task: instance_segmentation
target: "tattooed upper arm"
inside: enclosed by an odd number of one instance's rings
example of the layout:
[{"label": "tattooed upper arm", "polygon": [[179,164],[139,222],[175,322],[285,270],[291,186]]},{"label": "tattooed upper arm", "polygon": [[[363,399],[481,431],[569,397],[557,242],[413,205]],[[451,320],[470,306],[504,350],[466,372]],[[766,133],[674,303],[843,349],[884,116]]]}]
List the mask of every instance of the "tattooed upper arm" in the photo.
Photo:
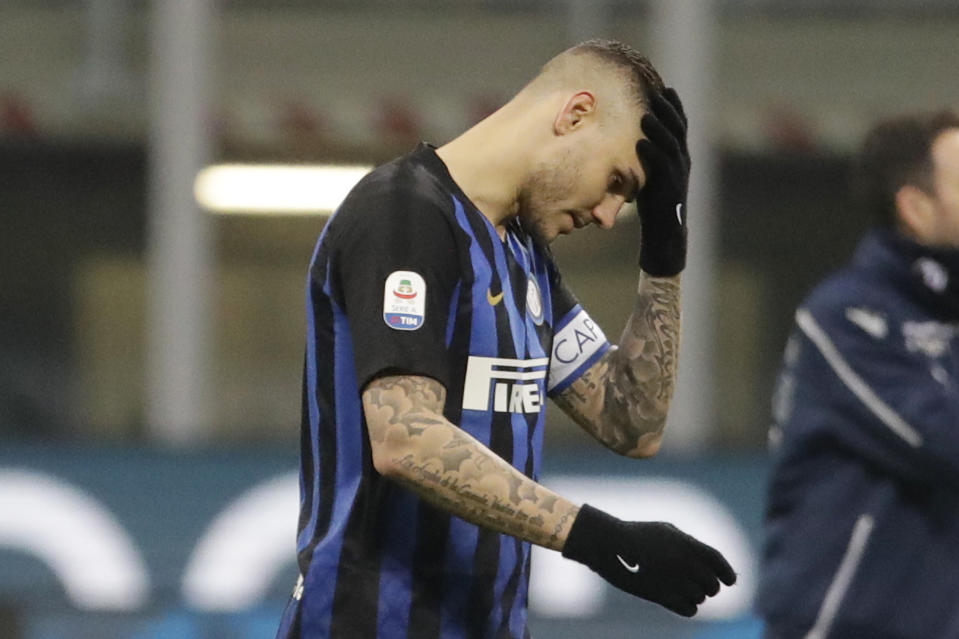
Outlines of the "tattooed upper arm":
[{"label": "tattooed upper arm", "polygon": [[384,454],[391,445],[401,444],[422,429],[424,424],[441,420],[445,404],[446,390],[442,384],[434,379],[423,376],[404,375],[377,378],[369,383],[363,392],[362,399],[373,455],[374,463],[381,472],[385,470],[386,460]]},{"label": "tattooed upper arm", "polygon": [[675,383],[678,362],[680,317],[678,278],[653,278],[642,274],[635,307],[617,347],[611,348],[591,367],[554,399],[556,403],[576,422],[605,445],[620,454],[636,457],[649,456],[658,452]]},{"label": "tattooed upper arm", "polygon": [[408,487],[430,503],[467,520],[550,548],[561,549],[579,508],[525,476],[470,435],[444,418],[445,387],[433,379],[416,376],[396,376],[377,379],[367,386],[362,396],[375,467],[380,474]]}]

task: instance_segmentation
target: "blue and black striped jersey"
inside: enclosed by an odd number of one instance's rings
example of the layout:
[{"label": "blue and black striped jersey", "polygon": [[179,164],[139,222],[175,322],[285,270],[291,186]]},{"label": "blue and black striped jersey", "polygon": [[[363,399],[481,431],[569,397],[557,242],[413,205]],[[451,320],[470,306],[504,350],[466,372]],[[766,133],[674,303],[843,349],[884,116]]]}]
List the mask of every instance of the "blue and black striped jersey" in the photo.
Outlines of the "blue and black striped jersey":
[{"label": "blue and black striped jersey", "polygon": [[506,637],[520,639],[528,635],[526,607],[530,544],[477,526],[422,502],[414,493],[381,476],[374,470],[361,401],[362,388],[378,375],[401,374],[428,376],[441,382],[447,390],[445,416],[534,480],[540,468],[547,395],[563,390],[606,351],[609,343],[561,282],[550,254],[513,222],[504,240],[457,186],[432,147],[423,144],[413,152],[373,171],[356,186],[323,230],[310,264],[307,292],[308,333],[303,388],[302,455],[298,558],[302,579],[284,619],[280,636],[355,639]]}]

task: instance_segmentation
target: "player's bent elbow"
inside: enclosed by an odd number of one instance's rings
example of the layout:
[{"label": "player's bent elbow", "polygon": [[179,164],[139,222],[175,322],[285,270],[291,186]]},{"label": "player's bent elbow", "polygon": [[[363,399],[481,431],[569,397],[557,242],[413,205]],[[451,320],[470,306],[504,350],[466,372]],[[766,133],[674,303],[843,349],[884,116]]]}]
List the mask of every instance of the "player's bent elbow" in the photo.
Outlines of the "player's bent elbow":
[{"label": "player's bent elbow", "polygon": [[647,433],[640,436],[635,446],[627,450],[616,451],[625,456],[636,459],[649,458],[654,456],[659,452],[662,442],[662,431],[655,433]]},{"label": "player's bent elbow", "polygon": [[399,471],[400,461],[403,455],[394,439],[388,436],[388,424],[381,424],[371,420],[368,423],[371,460],[376,472],[385,477],[395,477]]},{"label": "player's bent elbow", "polygon": [[390,447],[384,444],[373,444],[371,447],[371,455],[374,468],[381,476],[388,477],[396,477],[400,475],[400,467],[397,456],[395,451],[390,450]]},{"label": "player's bent elbow", "polygon": [[412,480],[416,479],[413,469],[419,465],[416,461],[418,457],[416,447],[403,442],[392,441],[388,437],[385,441],[377,442],[371,441],[371,456],[374,469],[383,477],[398,480]]},{"label": "player's bent elbow", "polygon": [[377,472],[385,477],[390,477],[395,471],[395,467],[392,459],[377,447],[373,446],[370,450],[371,455],[373,459],[373,467]]},{"label": "player's bent elbow", "polygon": [[637,458],[649,458],[655,456],[660,451],[662,440],[661,436],[652,441],[639,447],[635,456]]}]

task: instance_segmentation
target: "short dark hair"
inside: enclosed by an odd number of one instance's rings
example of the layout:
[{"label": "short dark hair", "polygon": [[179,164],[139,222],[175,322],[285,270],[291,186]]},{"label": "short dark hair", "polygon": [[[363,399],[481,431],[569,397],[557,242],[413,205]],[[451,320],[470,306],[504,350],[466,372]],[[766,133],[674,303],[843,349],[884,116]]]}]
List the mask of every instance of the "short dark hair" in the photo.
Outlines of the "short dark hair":
[{"label": "short dark hair", "polygon": [[661,93],[664,87],[663,80],[648,58],[631,46],[616,40],[608,39],[591,39],[572,47],[563,53],[582,54],[591,55],[624,71],[637,104],[644,105],[650,102],[650,92]]},{"label": "short dark hair", "polygon": [[927,192],[932,192],[934,167],[931,152],[932,144],[946,129],[959,128],[959,116],[949,109],[934,112],[906,114],[878,122],[866,135],[854,166],[854,197],[861,211],[872,218],[877,225],[893,229],[897,226],[896,194],[904,185],[913,185]]}]

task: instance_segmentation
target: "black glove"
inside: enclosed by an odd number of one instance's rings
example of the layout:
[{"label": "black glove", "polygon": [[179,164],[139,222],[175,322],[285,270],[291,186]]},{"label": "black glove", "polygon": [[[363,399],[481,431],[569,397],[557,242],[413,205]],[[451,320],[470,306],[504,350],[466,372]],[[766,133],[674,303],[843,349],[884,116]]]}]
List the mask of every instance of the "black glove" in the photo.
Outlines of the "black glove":
[{"label": "black glove", "polygon": [[686,210],[688,183],[691,163],[686,140],[687,122],[680,99],[673,88],[667,88],[660,94],[653,93],[650,99],[651,111],[643,115],[640,125],[646,138],[636,142],[636,152],[646,174],[646,182],[637,197],[637,207],[641,222],[640,267],[648,274],[659,277],[677,275],[685,266],[687,241]]},{"label": "black glove", "polygon": [[731,586],[737,579],[729,564],[717,550],[700,542],[668,523],[656,522],[627,522],[587,505],[583,506],[573,524],[562,552],[564,557],[583,563],[619,589],[661,605],[678,614],[689,617],[695,615],[698,604],[719,591],[720,582]]}]

